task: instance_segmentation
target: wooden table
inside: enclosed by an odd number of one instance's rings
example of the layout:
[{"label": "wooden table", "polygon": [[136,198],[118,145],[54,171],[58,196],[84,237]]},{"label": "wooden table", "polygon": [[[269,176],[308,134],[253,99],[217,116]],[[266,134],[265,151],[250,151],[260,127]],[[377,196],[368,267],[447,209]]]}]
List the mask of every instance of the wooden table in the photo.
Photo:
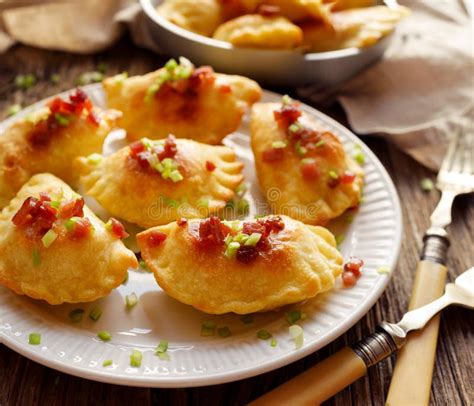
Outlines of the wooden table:
[{"label": "wooden table", "polygon": [[[316,353],[290,365],[257,377],[222,385],[189,389],[145,389],[104,384],[74,377],[42,366],[23,357],[0,344],[0,406],[40,404],[45,405],[116,405],[132,402],[137,405],[160,404],[186,405],[242,405],[284,382],[347,344],[353,343],[373,331],[376,325],[384,319],[396,321],[406,310],[423,233],[427,229],[429,216],[438,199],[438,192],[422,192],[419,186],[420,179],[435,175],[380,138],[364,137],[364,140],[380,159],[393,179],[402,203],[404,219],[404,237],[398,267],[385,293],[364,318],[345,334]],[[74,86],[74,80],[83,72],[94,70],[99,62],[107,63],[107,75],[127,71],[132,75],[147,72],[160,66],[165,59],[146,51],[134,47],[125,39],[111,49],[95,56],[81,56],[37,50],[22,46],[15,47],[0,57],[0,118],[4,118],[4,110],[13,103],[28,104]],[[433,405],[469,405],[474,401],[473,388],[473,333],[472,312],[461,308],[449,308],[443,312],[431,398]],[[454,206],[453,224],[450,228],[452,246],[449,252],[449,277],[452,281],[456,275],[474,263],[473,253],[474,199],[472,195],[458,198]],[[394,363],[393,358],[371,369],[368,375],[326,403],[330,405],[382,405],[386,396]],[[38,85],[26,91],[17,90],[14,85],[15,75],[33,73],[38,77]],[[340,108],[334,106],[327,112],[340,120],[345,121]],[[61,81],[56,85],[49,83],[49,77],[55,73],[61,75]]]}]

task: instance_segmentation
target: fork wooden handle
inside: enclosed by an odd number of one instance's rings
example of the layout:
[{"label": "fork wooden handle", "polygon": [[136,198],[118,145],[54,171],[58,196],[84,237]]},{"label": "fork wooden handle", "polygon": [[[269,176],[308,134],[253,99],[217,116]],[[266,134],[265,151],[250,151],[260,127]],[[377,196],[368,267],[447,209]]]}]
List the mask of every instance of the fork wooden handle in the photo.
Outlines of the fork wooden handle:
[{"label": "fork wooden handle", "polygon": [[[432,376],[435,358],[439,324],[439,315],[433,318],[422,330],[410,333],[404,346],[399,352],[387,398],[386,405],[397,406],[415,405],[420,406],[429,404]],[[418,265],[411,300],[409,304],[409,311],[418,308],[440,297],[443,293],[445,285],[447,270],[444,265],[427,260],[422,260]]]}]

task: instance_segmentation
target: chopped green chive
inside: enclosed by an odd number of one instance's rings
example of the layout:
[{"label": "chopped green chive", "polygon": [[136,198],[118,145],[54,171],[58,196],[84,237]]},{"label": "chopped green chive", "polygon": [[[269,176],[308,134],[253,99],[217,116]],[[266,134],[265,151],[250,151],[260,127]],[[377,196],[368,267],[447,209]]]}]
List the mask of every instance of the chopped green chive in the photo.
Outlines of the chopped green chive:
[{"label": "chopped green chive", "polygon": [[240,247],[240,243],[233,241],[234,242],[230,242],[225,251],[224,255],[229,258],[233,258],[236,254],[238,250]]},{"label": "chopped green chive", "polygon": [[274,338],[272,338],[271,341],[271,345],[272,347],[276,347],[277,345],[277,340]]},{"label": "chopped green chive", "polygon": [[145,271],[150,272],[147,266],[145,261],[142,258],[139,262],[139,264],[140,268],[141,268]]},{"label": "chopped green chive", "polygon": [[112,335],[108,331],[104,330],[99,332],[98,333],[97,335],[100,340],[105,341],[110,341],[112,339]]},{"label": "chopped green chive", "polygon": [[50,201],[49,203],[51,207],[56,208],[54,209],[59,209],[60,205],[60,201]]},{"label": "chopped green chive", "polygon": [[110,359],[106,360],[104,360],[102,365],[103,367],[107,367],[113,365],[113,361]]},{"label": "chopped green chive", "polygon": [[289,95],[285,94],[287,95],[282,96],[282,104],[287,105],[292,103],[292,99]]},{"label": "chopped green chive", "polygon": [[387,266],[381,266],[379,267],[378,267],[376,271],[377,271],[377,273],[382,275],[385,274],[390,274],[391,271],[389,267]]},{"label": "chopped green chive", "polygon": [[27,74],[25,75],[20,75],[16,76],[15,80],[15,84],[17,88],[24,90],[26,90],[32,87],[36,84],[37,80],[35,75],[33,74]]},{"label": "chopped green chive", "polygon": [[282,141],[276,141],[272,142],[272,148],[278,149],[285,148],[287,147],[287,143]]},{"label": "chopped green chive", "polygon": [[104,74],[98,71],[89,71],[91,72],[86,72],[77,77],[75,81],[75,84],[80,86],[84,85],[98,82],[102,81],[104,78]]},{"label": "chopped green chive", "polygon": [[170,360],[170,356],[169,356],[168,352],[164,352],[162,353],[158,353],[156,354],[160,359],[161,360],[169,361]]},{"label": "chopped green chive", "polygon": [[302,347],[304,342],[303,330],[300,326],[296,325],[291,325],[289,328],[289,332],[295,343],[295,348],[298,349]]},{"label": "chopped green chive", "polygon": [[137,367],[137,368],[141,366],[142,358],[142,353],[138,350],[134,349],[131,354],[130,357],[130,365],[133,367]]},{"label": "chopped green chive", "polygon": [[57,239],[58,235],[54,230],[50,229],[44,234],[41,240],[45,248],[49,248],[54,242]]},{"label": "chopped green chive", "polygon": [[164,340],[160,340],[159,344],[156,349],[155,352],[158,353],[163,353],[167,351],[168,349],[168,341]]},{"label": "chopped green chive", "polygon": [[107,70],[107,64],[103,62],[101,62],[97,64],[97,71],[103,74],[105,74]]},{"label": "chopped green chive", "polygon": [[214,336],[215,334],[216,324],[214,321],[208,320],[210,321],[205,321],[202,323],[201,330],[201,336],[205,337],[210,336]]},{"label": "chopped green chive", "polygon": [[40,266],[41,262],[41,259],[39,250],[36,248],[34,248],[32,252],[32,258],[33,266],[36,267]]},{"label": "chopped green chive", "polygon": [[20,104],[13,104],[7,108],[6,113],[7,117],[8,117],[12,116],[16,114],[20,111],[21,111],[22,107]]},{"label": "chopped green chive", "polygon": [[262,234],[258,233],[252,233],[247,239],[244,244],[246,246],[256,246],[260,240],[262,236]]},{"label": "chopped green chive", "polygon": [[61,76],[59,74],[55,73],[50,76],[50,82],[54,84],[58,84],[60,82],[61,78]]},{"label": "chopped green chive", "polygon": [[272,337],[272,334],[266,330],[264,329],[257,331],[257,336],[259,339],[266,340]]},{"label": "chopped green chive", "polygon": [[138,298],[136,294],[134,293],[129,294],[131,295],[126,295],[125,298],[126,307],[129,309],[133,308],[138,302]]},{"label": "chopped green chive", "polygon": [[231,334],[231,333],[230,329],[226,326],[216,329],[219,336],[225,338],[230,336]]},{"label": "chopped green chive", "polygon": [[120,85],[122,85],[124,82],[128,77],[128,72],[122,72],[122,73],[115,76],[114,78],[115,84]]},{"label": "chopped green chive", "polygon": [[237,203],[237,210],[239,214],[246,214],[249,212],[249,208],[250,206],[248,201],[246,200],[248,199],[240,199]]},{"label": "chopped green chive", "polygon": [[423,191],[428,192],[432,191],[434,188],[434,184],[432,180],[428,178],[425,178],[420,181],[420,186]]},{"label": "chopped green chive", "polygon": [[343,243],[345,236],[341,234],[342,235],[339,235],[335,236],[336,243],[337,245],[341,245]]},{"label": "chopped green chive", "polygon": [[69,125],[70,123],[70,119],[66,116],[60,113],[56,113],[54,116],[57,123],[65,127]]},{"label": "chopped green chive", "polygon": [[30,333],[29,336],[28,343],[31,345],[40,345],[41,343],[41,334],[39,333]]},{"label": "chopped green chive", "polygon": [[253,322],[254,320],[254,318],[252,314],[245,314],[241,316],[240,319],[244,324],[249,324]]},{"label": "chopped green chive", "polygon": [[311,164],[317,162],[312,158],[305,158],[301,160],[301,164]]},{"label": "chopped green chive", "polygon": [[365,163],[365,156],[362,151],[362,149],[360,145],[356,144],[353,149],[353,153],[352,156],[360,165],[364,165]]},{"label": "chopped green chive", "polygon": [[102,310],[98,307],[94,307],[89,313],[89,317],[92,321],[96,322],[101,318],[102,314]]},{"label": "chopped green chive", "polygon": [[297,141],[295,145],[295,148],[298,155],[302,157],[303,156],[307,153],[307,148],[301,146],[301,141]]},{"label": "chopped green chive", "polygon": [[338,179],[339,177],[339,176],[336,171],[332,170],[331,170],[328,172],[328,176],[333,179]]},{"label": "chopped green chive", "polygon": [[101,154],[95,153],[92,154],[87,157],[87,162],[95,165],[101,162],[102,158],[103,158]]},{"label": "chopped green chive", "polygon": [[241,183],[236,189],[236,191],[235,189],[236,194],[241,195],[245,194],[244,193],[247,189],[247,185],[245,183]]},{"label": "chopped green chive", "polygon": [[77,323],[81,322],[83,318],[84,312],[85,312],[84,309],[78,308],[71,310],[68,315],[69,318],[72,322]]},{"label": "chopped green chive", "polygon": [[79,217],[73,217],[69,219],[65,222],[65,226],[67,230],[68,231],[72,231],[74,227],[76,222],[78,221]]},{"label": "chopped green chive", "polygon": [[165,64],[165,68],[169,71],[174,71],[178,66],[178,64],[176,60],[172,58]]},{"label": "chopped green chive", "polygon": [[292,310],[285,313],[285,317],[287,321],[290,325],[292,325],[302,318],[302,314],[300,310]]},{"label": "chopped green chive", "polygon": [[318,141],[315,145],[315,147],[319,147],[318,148],[323,146],[327,143],[323,140]]},{"label": "chopped green chive", "polygon": [[301,129],[301,125],[297,122],[293,123],[288,127],[288,129],[292,134],[296,133]]}]

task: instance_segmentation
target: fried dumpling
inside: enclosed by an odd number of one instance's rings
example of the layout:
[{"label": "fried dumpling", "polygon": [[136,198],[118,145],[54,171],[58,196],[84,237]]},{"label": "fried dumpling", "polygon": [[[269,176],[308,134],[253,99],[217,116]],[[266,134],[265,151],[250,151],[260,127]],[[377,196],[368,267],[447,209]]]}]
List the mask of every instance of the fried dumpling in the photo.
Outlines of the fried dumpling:
[{"label": "fried dumpling", "polygon": [[81,180],[85,193],[93,197],[112,215],[144,227],[166,224],[180,217],[204,217],[209,213],[215,213],[225,207],[226,203],[235,198],[235,191],[243,179],[242,172],[243,164],[237,161],[233,150],[224,146],[212,146],[185,139],[175,139],[171,136],[164,140],[154,141],[143,139],[132,144],[107,157],[97,160],[97,157],[79,159]]},{"label": "fried dumpling", "polygon": [[197,1],[183,0],[164,0],[157,8],[157,12],[169,21],[185,29],[206,36],[211,36],[217,26],[223,22],[220,0],[201,0]]},{"label": "fried dumpling", "polygon": [[300,22],[310,20],[317,20],[329,23],[330,21],[330,5],[324,4],[323,0],[240,0],[242,6],[247,13],[252,13],[259,12],[263,14],[274,13],[285,17],[294,22]]},{"label": "fried dumpling", "polygon": [[137,235],[142,257],[160,285],[169,295],[206,313],[217,314],[232,312],[243,314],[274,309],[310,298],[333,287],[336,278],[342,271],[342,258],[336,247],[334,236],[327,230],[321,227],[307,225],[285,216],[270,216],[259,220],[226,222],[213,217],[203,220],[190,220],[186,223],[178,222],[149,229]]},{"label": "fried dumpling", "polygon": [[281,105],[277,103],[259,103],[253,106],[250,125],[252,149],[255,157],[256,171],[262,193],[266,196],[273,213],[285,214],[309,224],[322,225],[331,219],[340,215],[349,208],[357,206],[360,200],[363,177],[362,169],[346,154],[340,140],[332,133],[324,129],[310,116],[299,109],[298,103],[285,96]]},{"label": "fried dumpling", "polygon": [[325,4],[326,3],[332,4],[331,5],[331,9],[332,11],[336,11],[354,8],[360,8],[373,6],[376,4],[376,0],[323,0]]},{"label": "fried dumpling", "polygon": [[219,26],[214,34],[214,38],[229,42],[233,45],[239,47],[261,48],[272,49],[292,49],[300,46],[303,40],[303,35],[300,28],[284,17],[268,17],[257,14],[249,14],[231,20]]},{"label": "fried dumpling", "polygon": [[261,89],[257,83],[244,77],[214,73],[211,67],[196,68],[186,59],[181,57],[179,65],[175,60],[171,60],[161,69],[145,75],[128,78],[121,76],[108,78],[103,82],[109,107],[116,108],[123,112],[123,116],[118,122],[119,126],[125,129],[129,140],[135,140],[145,137],[152,139],[166,138],[170,132],[179,138],[186,138],[209,144],[218,144],[227,135],[235,131],[240,125],[242,117],[246,109],[261,97]]},{"label": "fried dumpling", "polygon": [[126,235],[118,222],[114,220],[113,228],[108,227],[85,206],[83,199],[61,180],[50,174],[37,174],[32,177],[20,190],[14,199],[0,213],[0,283],[18,294],[23,294],[35,299],[41,299],[53,304],[84,302],[92,301],[104,296],[123,282],[129,267],[138,267],[135,255],[125,247],[120,239]]},{"label": "fried dumpling", "polygon": [[304,36],[304,43],[311,52],[323,52],[353,47],[362,48],[371,46],[392,32],[400,20],[409,14],[409,10],[405,7],[400,6],[395,8],[391,8],[384,6],[373,6],[375,7],[357,8],[332,13],[331,17],[332,27],[319,23],[307,23],[302,25]]},{"label": "fried dumpling", "polygon": [[58,97],[48,102],[47,106],[16,122],[0,135],[0,207],[4,207],[12,199],[23,184],[34,174],[44,172],[50,172],[69,183],[74,183],[76,179],[75,174],[71,169],[71,162],[76,157],[102,151],[103,142],[120,112],[104,111],[92,106],[91,102],[83,91],[78,90],[70,96],[69,102]]}]

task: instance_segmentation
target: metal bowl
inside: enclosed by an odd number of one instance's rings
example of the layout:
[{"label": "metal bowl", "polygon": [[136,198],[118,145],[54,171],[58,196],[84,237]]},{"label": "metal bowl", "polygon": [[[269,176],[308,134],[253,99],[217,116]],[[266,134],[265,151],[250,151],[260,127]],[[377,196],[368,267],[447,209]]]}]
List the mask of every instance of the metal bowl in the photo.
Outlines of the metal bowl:
[{"label": "metal bowl", "polygon": [[385,37],[373,46],[364,49],[352,48],[328,52],[314,53],[304,53],[296,51],[276,50],[266,50],[234,47],[229,43],[197,34],[182,28],[168,21],[156,12],[156,8],[163,0],[139,0],[146,16],[146,20],[151,37],[159,49],[168,54],[175,56],[185,56],[198,65],[210,65],[217,71],[227,73],[238,74],[250,77],[263,84],[274,86],[296,86],[314,84],[324,87],[334,85],[350,78],[382,57],[393,37],[393,33]]}]

